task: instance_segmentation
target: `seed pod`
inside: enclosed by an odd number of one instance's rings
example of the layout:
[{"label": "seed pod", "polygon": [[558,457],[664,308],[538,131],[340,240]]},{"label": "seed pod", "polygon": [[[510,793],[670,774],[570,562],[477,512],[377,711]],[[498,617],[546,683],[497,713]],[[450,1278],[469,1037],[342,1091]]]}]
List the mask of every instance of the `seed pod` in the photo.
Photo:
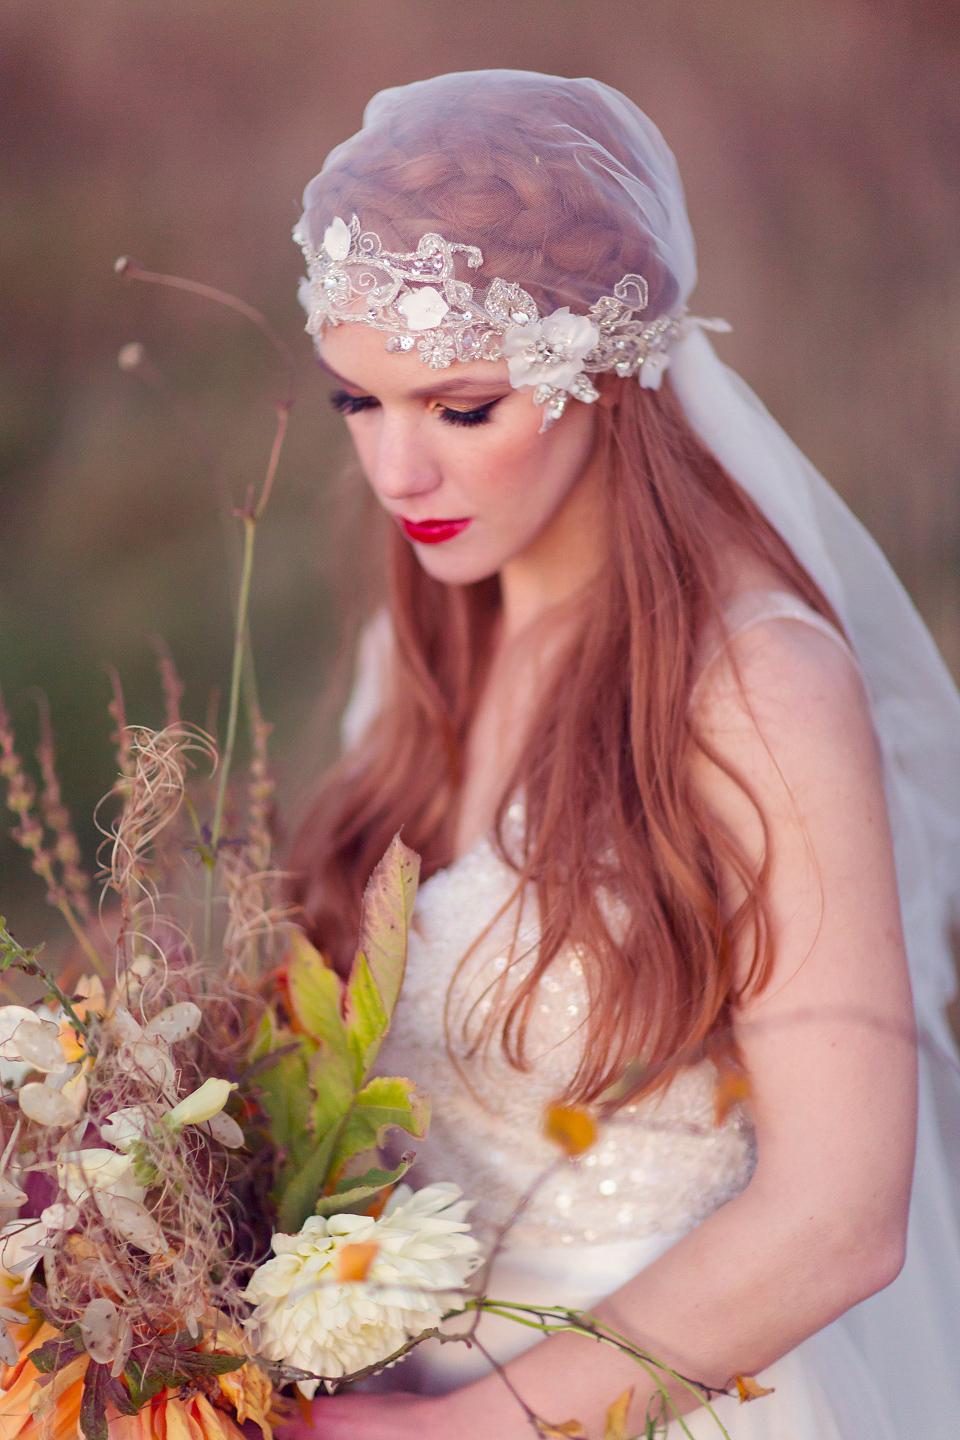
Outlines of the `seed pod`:
[{"label": "seed pod", "polygon": [[238,1148],[244,1144],[245,1138],[242,1128],[232,1117],[221,1111],[209,1120],[205,1127],[214,1139],[227,1148]]},{"label": "seed pod", "polygon": [[114,1358],[119,1336],[119,1313],[115,1304],[107,1298],[98,1298],[89,1302],[82,1313],[79,1324],[82,1338],[87,1351],[93,1361],[99,1364],[110,1364]]},{"label": "seed pod", "polygon": [[144,1040],[160,1040],[169,1045],[177,1043],[187,1038],[196,1032],[201,1022],[202,1016],[199,1007],[192,1002],[186,1001],[169,1006],[152,1019],[144,1029]]},{"label": "seed pod", "polygon": [[140,1040],[132,1048],[132,1057],[135,1067],[142,1071],[144,1075],[163,1090],[173,1086],[175,1079],[175,1070],[169,1055],[158,1045],[145,1040]]},{"label": "seed pod", "polygon": [[5,1321],[0,1320],[0,1360],[4,1365],[11,1366],[17,1363],[19,1356],[19,1349]]},{"label": "seed pod", "polygon": [[60,1026],[39,1020],[25,1020],[22,1025],[17,1026],[12,1042],[20,1052],[20,1058],[37,1070],[44,1070],[49,1076],[67,1068],[67,1062],[60,1044]]},{"label": "seed pod", "polygon": [[165,1237],[159,1225],[141,1203],[106,1191],[102,1191],[96,1194],[96,1202],[105,1221],[120,1238],[151,1255],[163,1253],[167,1249]]},{"label": "seed pod", "polygon": [[81,1113],[79,1109],[70,1098],[45,1083],[34,1082],[23,1085],[19,1092],[19,1102],[22,1112],[30,1119],[41,1125],[53,1127],[65,1127],[78,1121]]}]

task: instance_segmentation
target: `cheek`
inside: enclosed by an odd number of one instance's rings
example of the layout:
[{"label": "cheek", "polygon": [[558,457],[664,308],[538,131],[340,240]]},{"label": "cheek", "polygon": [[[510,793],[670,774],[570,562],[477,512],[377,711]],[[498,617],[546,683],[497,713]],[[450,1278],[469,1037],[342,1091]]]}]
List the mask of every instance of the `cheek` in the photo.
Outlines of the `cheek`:
[{"label": "cheek", "polygon": [[463,467],[464,483],[494,506],[507,505],[526,515],[549,513],[559,504],[587,466],[593,453],[596,425],[592,408],[572,401],[561,420],[543,434],[538,433],[543,412],[526,396],[529,411],[498,436],[491,435],[491,443],[474,457],[474,462]]}]

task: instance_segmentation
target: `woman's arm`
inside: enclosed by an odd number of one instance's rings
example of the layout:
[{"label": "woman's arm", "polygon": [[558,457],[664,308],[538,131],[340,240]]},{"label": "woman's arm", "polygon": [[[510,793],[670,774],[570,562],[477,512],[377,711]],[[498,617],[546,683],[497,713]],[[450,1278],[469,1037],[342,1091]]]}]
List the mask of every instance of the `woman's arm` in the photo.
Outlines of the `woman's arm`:
[{"label": "woman's arm", "polygon": [[[773,979],[741,1012],[737,1033],[749,1069],[759,1160],[748,1188],[595,1309],[603,1318],[681,1372],[720,1387],[736,1373],[755,1374],[862,1298],[890,1283],[902,1264],[914,1145],[915,1061],[912,1011],[879,760],[859,677],[840,647],[811,628],[783,620],[752,627],[734,642],[739,681],[730,663],[717,664],[699,698],[703,732],[722,759],[747,779],[768,820],[772,854],[770,898],[776,953]],[[357,1436],[518,1440],[530,1427],[498,1377],[490,1376],[442,1399],[397,1403],[397,1397],[354,1397],[321,1402],[314,1417],[323,1440]],[[607,1405],[630,1384],[636,1387],[633,1418],[641,1417],[652,1389],[639,1368],[613,1351],[578,1336],[557,1336],[538,1344],[506,1367],[512,1383],[537,1413],[555,1422],[575,1416],[597,1434]],[[712,764],[701,761],[698,780],[714,809],[743,843],[759,856],[763,835],[754,810],[738,788]],[[694,1407],[690,1395],[676,1391],[679,1409]]]}]

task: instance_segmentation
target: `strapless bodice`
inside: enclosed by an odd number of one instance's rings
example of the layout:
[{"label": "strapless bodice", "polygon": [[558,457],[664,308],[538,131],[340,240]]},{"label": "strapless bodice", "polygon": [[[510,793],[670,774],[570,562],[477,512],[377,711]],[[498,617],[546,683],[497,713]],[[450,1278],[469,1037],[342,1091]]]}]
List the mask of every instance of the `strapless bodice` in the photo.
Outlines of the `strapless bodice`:
[{"label": "strapless bodice", "polygon": [[[543,1111],[564,1092],[580,1061],[588,1003],[582,960],[573,947],[558,956],[541,979],[528,1031],[528,1072],[510,1066],[495,1035],[485,1050],[467,1059],[462,1021],[469,1012],[476,1030],[504,987],[512,987],[528,969],[540,935],[533,894],[511,901],[517,876],[484,839],[464,857],[424,882],[417,898],[403,990],[377,1069],[411,1078],[431,1096],[433,1116],[429,1136],[418,1148],[418,1181],[455,1181],[475,1203],[474,1222],[485,1239],[512,1214],[525,1191],[557,1158],[557,1150],[542,1134]],[[510,1232],[509,1245],[587,1244],[687,1231],[740,1191],[750,1178],[755,1162],[754,1134],[747,1110],[738,1106],[718,1125],[715,1120],[715,1068],[708,1062],[682,1072],[662,1096],[625,1106],[576,1165],[566,1165],[542,1185]],[[515,801],[508,814],[508,827],[522,825],[522,805]]]}]

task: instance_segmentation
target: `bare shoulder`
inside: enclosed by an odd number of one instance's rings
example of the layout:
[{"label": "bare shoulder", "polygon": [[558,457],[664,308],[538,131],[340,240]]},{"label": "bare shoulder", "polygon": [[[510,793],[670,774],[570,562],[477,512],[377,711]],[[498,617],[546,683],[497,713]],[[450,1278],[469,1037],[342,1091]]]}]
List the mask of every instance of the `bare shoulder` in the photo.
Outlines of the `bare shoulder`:
[{"label": "bare shoulder", "polygon": [[704,748],[695,763],[695,782],[710,804],[750,847],[763,848],[757,805],[775,830],[802,828],[830,832],[831,842],[845,834],[852,849],[862,845],[865,831],[887,828],[881,761],[864,684],[852,655],[828,635],[810,625],[783,617],[756,622],[738,635],[704,675],[695,697],[694,722]]},{"label": "bare shoulder", "polygon": [[711,745],[762,746],[781,751],[815,754],[821,763],[828,758],[823,748],[874,754],[876,746],[867,696],[857,664],[845,646],[813,626],[785,616],[759,620],[734,637],[705,673],[696,691],[694,712],[698,728]]}]

